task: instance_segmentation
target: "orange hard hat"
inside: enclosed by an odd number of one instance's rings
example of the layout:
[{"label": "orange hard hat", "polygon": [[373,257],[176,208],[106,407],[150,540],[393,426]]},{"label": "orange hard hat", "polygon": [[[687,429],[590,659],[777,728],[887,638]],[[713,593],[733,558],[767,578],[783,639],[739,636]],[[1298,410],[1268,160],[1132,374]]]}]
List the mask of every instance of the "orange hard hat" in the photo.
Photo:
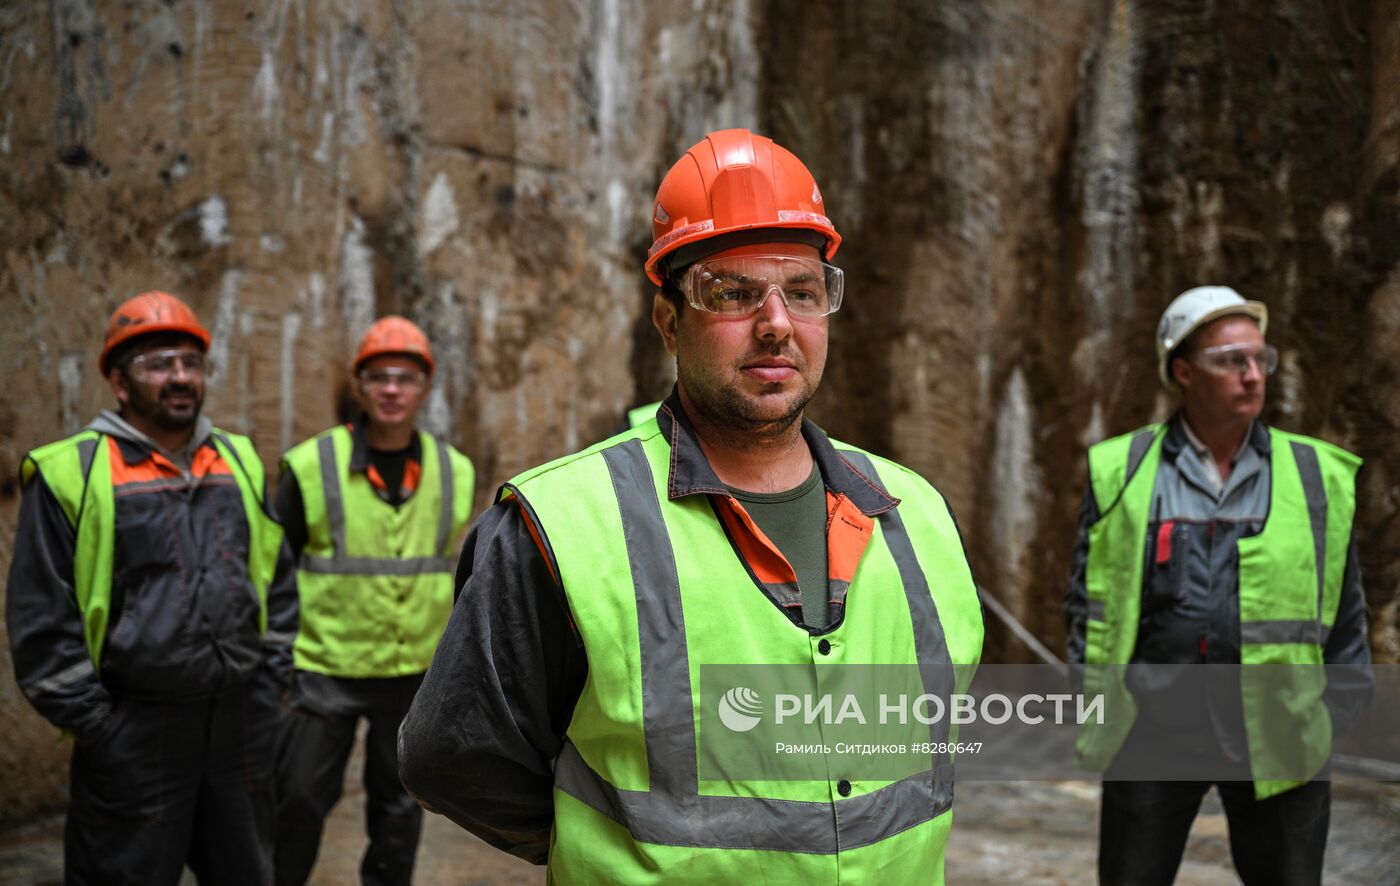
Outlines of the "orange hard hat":
[{"label": "orange hard hat", "polygon": [[429,374],[433,374],[435,363],[427,337],[419,327],[406,318],[398,315],[389,315],[379,319],[372,324],[362,339],[353,366],[354,371],[358,372],[363,363],[377,356],[390,355],[404,355],[418,358],[423,361]]},{"label": "orange hard hat", "polygon": [[211,339],[209,331],[203,326],[189,306],[174,296],[162,291],[150,291],[135,296],[119,306],[109,319],[103,348],[99,360],[99,369],[105,377],[109,369],[109,359],[115,348],[137,337],[160,332],[177,332],[186,334],[198,340],[202,351],[207,352]]},{"label": "orange hard hat", "polygon": [[[795,155],[768,139],[741,128],[713,132],[688,150],[664,177],[655,198],[652,216],[653,242],[644,267],[649,278],[659,286],[668,267],[702,257],[687,246],[745,231],[775,229],[786,232],[775,239],[817,244],[824,259],[830,259],[842,240],[824,211],[823,199],[811,173]],[[724,242],[705,245],[722,249],[734,244],[729,237]]]}]

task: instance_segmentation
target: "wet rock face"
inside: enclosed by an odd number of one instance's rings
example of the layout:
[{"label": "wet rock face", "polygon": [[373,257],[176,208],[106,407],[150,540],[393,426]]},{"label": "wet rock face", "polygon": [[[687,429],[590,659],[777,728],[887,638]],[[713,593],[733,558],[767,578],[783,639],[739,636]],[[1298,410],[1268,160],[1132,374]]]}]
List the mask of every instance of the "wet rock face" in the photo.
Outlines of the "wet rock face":
[{"label": "wet rock face", "polygon": [[[0,359],[11,389],[0,403],[0,478],[14,478],[24,450],[75,430],[111,399],[94,366],[107,312],[128,295],[156,286],[184,295],[215,333],[207,412],[226,428],[252,434],[266,460],[337,419],[354,341],[377,313],[406,312],[428,329],[440,364],[425,421],[478,461],[481,505],[517,470],[606,436],[628,406],[666,393],[672,368],[648,320],[651,294],[640,271],[655,183],[680,153],[709,129],[747,124],[793,149],[814,170],[845,241],[837,258],[850,279],[848,302],[833,319],[829,372],[812,414],[840,438],[894,455],[943,489],[958,517],[979,577],[1053,646],[1061,639],[1059,610],[1088,443],[1164,414],[1171,406],[1154,381],[1151,335],[1161,307],[1187,285],[1218,280],[1269,303],[1285,366],[1271,382],[1270,420],[1336,441],[1366,456],[1358,526],[1380,657],[1397,658],[1394,601],[1400,578],[1400,396],[1400,6],[1386,2],[1247,4],[1067,2],[790,4],[784,0],[546,3],[122,3],[67,0],[11,4],[0,13]],[[17,692],[0,663],[0,717],[9,728],[0,756],[9,819],[61,802],[65,751]],[[8,564],[19,497],[13,479],[0,480],[0,568]],[[989,655],[1025,654],[994,631]]]}]

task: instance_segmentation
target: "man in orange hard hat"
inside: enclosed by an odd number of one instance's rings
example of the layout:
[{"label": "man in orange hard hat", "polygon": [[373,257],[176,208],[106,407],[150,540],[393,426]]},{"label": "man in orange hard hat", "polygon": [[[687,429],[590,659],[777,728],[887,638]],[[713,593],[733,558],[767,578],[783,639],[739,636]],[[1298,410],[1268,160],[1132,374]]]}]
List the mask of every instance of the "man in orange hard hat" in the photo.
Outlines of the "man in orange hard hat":
[{"label": "man in orange hard hat", "polygon": [[811,697],[828,678],[850,685],[877,664],[941,701],[956,682],[954,667],[975,665],[983,641],[980,607],[956,527],[942,496],[912,470],[831,439],[802,415],[824,374],[830,317],[843,303],[844,277],[830,262],[840,241],[815,180],[797,156],[746,129],[710,133],[671,167],[651,207],[654,242],[644,269],[656,287],[651,318],[677,365],[677,385],[668,399],[630,431],[515,477],[475,525],[457,566],[459,596],[451,621],[400,734],[404,782],[421,801],[505,851],[548,866],[553,883],[941,883],[953,795],[948,723],[904,723],[865,737],[897,749],[869,764],[807,732],[782,733],[769,682]]},{"label": "man in orange hard hat", "polygon": [[75,737],[65,838],[65,880],[69,883],[177,883],[187,865],[202,883],[266,883],[272,878],[272,755],[278,704],[291,671],[297,607],[290,553],[266,498],[263,466],[248,438],[218,429],[201,415],[210,335],[187,305],[165,292],[146,292],[125,302],[112,314],[98,364],[118,403],[117,412],[105,410],[79,434],[28,452],[21,469],[24,494],[7,593],[7,619],[16,678],[32,705],[52,723]]},{"label": "man in orange hard hat", "polygon": [[475,475],[471,461],[443,440],[416,428],[417,417],[427,398],[435,364],[427,337],[416,325],[401,316],[387,316],[374,323],[363,337],[352,367],[360,415],[349,425],[332,428],[294,447],[284,457],[277,501],[297,563],[303,622],[295,647],[295,685],[278,746],[278,806],[276,876],[278,884],[304,884],[314,867],[325,819],[338,799],[359,720],[368,720],[364,775],[369,843],[361,864],[365,884],[407,884],[411,877],[423,813],[398,780],[397,729],[420,683],[453,606],[452,560],[471,511]]}]

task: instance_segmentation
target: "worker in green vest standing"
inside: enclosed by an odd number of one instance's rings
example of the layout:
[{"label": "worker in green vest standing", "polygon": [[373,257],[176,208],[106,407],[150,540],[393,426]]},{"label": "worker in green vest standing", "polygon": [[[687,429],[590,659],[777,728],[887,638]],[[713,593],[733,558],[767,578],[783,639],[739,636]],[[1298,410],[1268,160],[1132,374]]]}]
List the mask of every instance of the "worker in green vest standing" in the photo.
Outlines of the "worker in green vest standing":
[{"label": "worker in green vest standing", "polygon": [[368,720],[364,775],[369,843],[360,870],[365,884],[409,884],[421,827],[421,811],[399,781],[396,742],[399,725],[427,668],[451,610],[453,557],[468,521],[475,487],[472,461],[444,441],[417,428],[417,417],[427,398],[435,364],[426,334],[406,318],[390,315],[376,321],[362,338],[352,369],[360,414],[350,425],[334,427],[292,448],[284,457],[277,501],[296,560],[303,622],[295,647],[295,683],[277,751],[278,796],[276,871],[278,884],[302,884],[311,876],[325,820],[338,799],[360,719]]},{"label": "worker in green vest standing", "polygon": [[17,682],[39,713],[75,738],[64,845],[65,882],[72,884],[142,883],[176,885],[187,865],[203,884],[252,884],[272,881],[272,756],[278,704],[290,674],[297,608],[291,557],[266,496],[263,466],[248,438],[216,428],[202,414],[210,334],[187,305],[170,294],[152,291],[135,296],[112,313],[98,365],[119,406],[104,411],[79,434],[31,451],[22,463],[23,499],[6,597],[6,615]]},{"label": "worker in green vest standing", "polygon": [[[512,478],[469,535],[457,571],[459,597],[446,633],[401,732],[401,773],[419,800],[506,852],[545,864],[552,883],[941,883],[954,794],[947,721],[922,726],[923,745],[907,778],[865,777],[838,743],[803,745],[809,778],[787,779],[725,768],[742,760],[709,753],[707,743],[755,727],[762,718],[702,706],[702,675],[723,664],[753,675],[783,666],[815,686],[876,663],[905,668],[940,698],[954,666],[978,661],[983,633],[979,603],[955,524],[943,498],[919,474],[831,438],[803,415],[824,374],[830,318],[844,300],[844,274],[830,263],[840,241],[813,176],[793,154],[766,138],[739,129],[714,132],[692,147],[667,174],[650,209],[654,239],[644,270],[656,288],[651,318],[677,363],[678,385],[655,413],[620,435]],[[773,696],[749,709],[774,717]]]},{"label": "worker in green vest standing", "polygon": [[1344,730],[1363,710],[1372,686],[1366,616],[1353,529],[1358,458],[1333,444],[1267,427],[1260,419],[1267,378],[1278,366],[1279,353],[1265,341],[1267,310],[1226,286],[1199,286],[1180,295],[1165,309],[1157,333],[1158,372],[1163,385],[1180,395],[1180,407],[1170,419],[1094,445],[1088,455],[1090,488],[1084,499],[1066,607],[1070,661],[1083,666],[1085,692],[1105,696],[1106,719],[1085,725],[1076,746],[1080,764],[1104,773],[1098,871],[1104,884],[1169,884],[1174,880],[1192,822],[1205,793],[1215,784],[1227,814],[1233,861],[1245,884],[1319,884],[1329,821],[1330,793],[1326,767],[1332,736]]}]

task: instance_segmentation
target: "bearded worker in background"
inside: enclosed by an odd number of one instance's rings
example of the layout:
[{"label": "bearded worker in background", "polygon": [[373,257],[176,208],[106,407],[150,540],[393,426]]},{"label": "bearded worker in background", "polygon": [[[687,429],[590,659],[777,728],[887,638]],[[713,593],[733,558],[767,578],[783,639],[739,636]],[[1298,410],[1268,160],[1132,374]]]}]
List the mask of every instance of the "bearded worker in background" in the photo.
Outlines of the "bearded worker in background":
[{"label": "bearded worker in background", "polygon": [[376,321],[363,336],[352,368],[359,415],[352,423],[332,428],[296,446],[285,454],[277,501],[297,563],[302,626],[295,648],[295,684],[278,745],[278,806],[276,868],[278,884],[299,886],[312,875],[326,818],[340,797],[359,722],[368,721],[364,764],[365,808],[369,841],[361,865],[361,881],[375,886],[410,883],[421,829],[422,811],[399,781],[396,742],[399,725],[416,692],[453,607],[452,561],[470,514],[475,487],[472,461],[441,439],[417,428],[417,419],[429,393],[435,362],[426,334],[408,319],[391,314]]},{"label": "bearded worker in background", "polygon": [[1085,724],[1077,749],[1081,764],[1104,773],[1098,870],[1104,884],[1171,884],[1200,802],[1215,783],[1224,805],[1235,867],[1246,884],[1317,884],[1321,880],[1331,793],[1324,768],[1331,741],[1362,713],[1372,682],[1365,607],[1354,539],[1355,479],[1361,460],[1332,444],[1271,428],[1260,421],[1267,377],[1278,366],[1278,352],[1265,342],[1267,308],[1224,286],[1203,286],[1179,295],[1161,317],[1156,341],[1161,383],[1180,394],[1180,408],[1171,419],[1098,444],[1088,451],[1090,487],[1084,501],[1066,608],[1070,662],[1084,665],[1086,693],[1105,693],[1110,703],[1103,725]]},{"label": "bearded worker in background", "polygon": [[21,468],[24,494],[7,593],[7,621],[17,681],[40,715],[75,737],[64,851],[66,883],[175,885],[187,864],[203,885],[272,882],[272,751],[278,704],[290,673],[298,612],[290,554],[266,499],[263,466],[248,438],[214,428],[202,414],[210,335],[186,304],[164,292],[146,292],[120,305],[110,320],[99,364],[120,409],[102,412],[83,432],[28,453]]},{"label": "bearded worker in background", "polygon": [[[651,316],[677,366],[677,386],[655,415],[619,436],[515,477],[472,529],[457,569],[459,597],[449,626],[400,734],[403,781],[420,800],[505,851],[548,866],[555,883],[940,883],[952,804],[951,760],[925,754],[910,777],[887,783],[848,775],[850,761],[826,751],[819,780],[770,782],[738,777],[706,778],[697,771],[697,676],[708,663],[794,667],[808,678],[853,664],[904,664],[932,683],[979,658],[983,631],[978,600],[955,524],[942,497],[913,471],[830,439],[802,415],[825,370],[830,315],[842,305],[844,279],[829,262],[840,242],[809,170],[787,150],[744,129],[715,132],[690,149],[664,178],[652,208],[654,238],[645,272],[657,287]],[[925,725],[924,740],[947,735]]]}]

